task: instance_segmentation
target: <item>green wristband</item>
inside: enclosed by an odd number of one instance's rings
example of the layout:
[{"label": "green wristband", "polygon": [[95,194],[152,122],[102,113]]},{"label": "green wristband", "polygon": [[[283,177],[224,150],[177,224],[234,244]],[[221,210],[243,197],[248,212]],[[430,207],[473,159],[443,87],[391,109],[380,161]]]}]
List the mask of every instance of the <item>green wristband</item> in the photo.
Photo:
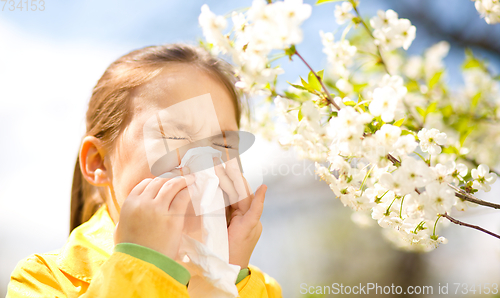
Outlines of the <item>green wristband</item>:
[{"label": "green wristband", "polygon": [[157,251],[144,246],[132,243],[118,243],[114,248],[114,252],[120,252],[125,253],[139,259],[152,264],[162,270],[183,285],[187,285],[189,281],[191,276],[188,270],[180,264],[169,257]]},{"label": "green wristband", "polygon": [[237,285],[240,282],[249,275],[249,269],[247,268],[243,268],[245,269],[241,269],[239,273],[237,278],[236,283]]}]

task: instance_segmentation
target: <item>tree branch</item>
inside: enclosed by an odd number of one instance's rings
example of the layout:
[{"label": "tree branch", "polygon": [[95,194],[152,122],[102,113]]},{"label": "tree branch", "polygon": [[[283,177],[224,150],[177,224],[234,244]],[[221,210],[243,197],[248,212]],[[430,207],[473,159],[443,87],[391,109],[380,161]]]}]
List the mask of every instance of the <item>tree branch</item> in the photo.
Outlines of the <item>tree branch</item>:
[{"label": "tree branch", "polygon": [[[458,188],[448,183],[448,185],[455,190],[455,196],[461,199],[480,205],[496,209],[500,209],[500,205],[493,203],[481,200],[470,194],[465,192]],[[340,108],[334,101],[331,97],[328,91],[321,78],[312,68],[299,53],[295,50],[294,54],[298,56],[305,64],[316,77],[320,83],[327,96],[327,100],[339,110]],[[394,165],[399,166],[401,165],[401,161],[400,161],[395,157],[390,154],[387,154],[387,157]],[[367,25],[362,22],[367,30],[369,31]],[[356,9],[356,13],[359,14],[359,13]]]},{"label": "tree branch", "polygon": [[324,84],[322,79],[321,78],[311,67],[296,50],[295,50],[294,54],[298,56],[305,64],[315,76],[320,83],[325,93],[326,93],[327,99],[337,110],[340,110],[341,109],[334,101],[329,93],[329,92]]},{"label": "tree branch", "polygon": [[[467,193],[451,184],[448,183],[448,187],[449,186],[455,190],[455,196],[463,200],[464,200],[480,205],[493,208],[496,209],[500,209],[500,205],[498,204],[493,203],[481,200],[477,198],[471,194]],[[390,154],[387,154],[387,158],[396,166],[400,166],[401,162],[396,158]],[[421,192],[416,191],[419,193]]]},{"label": "tree branch", "polygon": [[444,214],[438,214],[441,216],[446,218],[455,224],[472,228],[483,232],[499,239],[500,239],[500,235],[494,233],[478,226],[466,223],[465,223],[454,218],[453,218],[446,213]]},{"label": "tree branch", "polygon": [[[448,185],[455,189],[455,195],[459,198],[470,202],[489,207],[497,209],[500,209],[500,205],[478,199],[470,194],[466,193],[450,184]],[[363,20],[356,6],[353,5],[354,10],[360,21],[363,26],[371,37],[375,38],[369,28]],[[401,165],[401,162],[390,154],[388,154],[387,157],[393,164],[397,166]],[[377,46],[378,53],[380,57],[381,62],[384,66],[386,72],[390,75],[384,60],[383,59],[379,47]],[[472,163],[477,167],[479,165],[476,160],[468,158],[463,158]],[[490,170],[499,176],[500,176],[498,172]]]},{"label": "tree branch", "polygon": [[[397,5],[393,9],[397,10],[401,16],[413,20],[425,29],[429,35],[437,36],[440,40],[444,38],[450,41],[454,42],[463,47],[468,47],[472,46],[481,48],[486,51],[496,56],[500,50],[500,44],[497,39],[491,37],[498,33],[498,28],[486,24],[479,16],[471,4],[467,4],[471,9],[471,13],[460,16],[460,21],[450,19],[440,22],[437,20],[443,20],[441,17],[431,13],[435,7],[431,1],[414,0],[416,1],[406,1],[403,5],[402,1],[391,1],[391,5]],[[450,22],[454,22],[455,26],[449,26]],[[460,23],[463,26],[456,26]]]},{"label": "tree branch", "polygon": [[493,203],[481,200],[470,194],[465,192],[462,190],[454,186],[455,185],[448,184],[449,186],[455,190],[455,196],[456,196],[461,199],[464,200],[484,206],[490,207],[496,209],[500,209],[500,205],[498,204]]},{"label": "tree branch", "polygon": [[[369,34],[371,38],[375,39],[371,31],[367,25],[362,18],[356,5],[353,2],[353,8],[360,22],[366,30],[368,34]],[[391,75],[384,60],[382,56],[381,50],[379,45],[376,45],[377,49],[378,56],[380,60],[380,62],[383,66],[386,72],[390,75]]]}]

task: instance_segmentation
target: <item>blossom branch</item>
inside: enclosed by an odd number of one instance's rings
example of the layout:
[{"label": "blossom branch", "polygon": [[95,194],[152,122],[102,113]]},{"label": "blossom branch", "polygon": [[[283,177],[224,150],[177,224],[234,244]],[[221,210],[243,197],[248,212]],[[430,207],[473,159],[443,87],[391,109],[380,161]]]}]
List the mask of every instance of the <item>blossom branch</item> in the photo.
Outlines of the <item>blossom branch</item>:
[{"label": "blossom branch", "polygon": [[483,232],[499,239],[500,239],[500,235],[497,234],[487,230],[478,226],[466,223],[465,223],[454,218],[453,218],[446,213],[444,214],[438,214],[441,216],[446,218],[455,224],[472,228]]},{"label": "blossom branch", "polygon": [[460,189],[450,184],[448,184],[449,186],[455,190],[455,196],[463,200],[471,202],[480,205],[493,208],[496,209],[500,209],[500,204],[497,204],[481,200],[472,195],[467,193]]},{"label": "blossom branch", "polygon": [[[361,23],[366,30],[369,35],[372,39],[375,39],[371,31],[367,25],[362,18],[357,7],[357,4],[356,6],[354,2],[353,4],[352,2],[354,11],[355,11],[360,23]],[[376,45],[377,49],[378,57],[380,60],[380,62],[383,66],[385,70],[389,75],[390,73],[384,60],[379,45]]]},{"label": "blossom branch", "polygon": [[[475,159],[467,157],[461,157],[465,160],[473,164],[475,166],[473,167],[478,167],[480,164]],[[500,176],[500,172],[493,170],[495,169],[490,169],[490,172],[492,172],[496,174],[498,176]]]},{"label": "blossom branch", "polygon": [[327,100],[338,110],[342,109],[334,102],[334,101],[331,97],[328,91],[321,78],[311,67],[299,53],[295,50],[294,53],[296,55],[300,58],[315,76],[321,85],[326,95]]},{"label": "blossom branch", "polygon": [[[486,201],[481,200],[470,194],[465,192],[451,184],[448,184],[451,188],[455,190],[455,196],[463,200],[464,200],[480,205],[493,208],[496,209],[500,209],[500,204],[497,204]],[[396,166],[400,166],[401,162],[396,158],[390,154],[387,154],[387,158]],[[421,192],[416,191],[419,193]]]}]

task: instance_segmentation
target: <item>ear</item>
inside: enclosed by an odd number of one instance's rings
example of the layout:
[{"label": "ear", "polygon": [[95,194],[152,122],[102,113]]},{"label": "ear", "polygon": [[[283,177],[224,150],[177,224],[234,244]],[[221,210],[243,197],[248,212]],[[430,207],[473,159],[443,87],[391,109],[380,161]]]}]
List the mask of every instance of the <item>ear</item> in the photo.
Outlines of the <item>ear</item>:
[{"label": "ear", "polygon": [[87,136],[83,139],[82,143],[79,156],[80,167],[83,175],[87,181],[91,184],[95,186],[105,186],[110,185],[111,181],[111,174],[110,170],[105,165],[105,160],[106,152],[103,145],[101,140],[93,136]]}]

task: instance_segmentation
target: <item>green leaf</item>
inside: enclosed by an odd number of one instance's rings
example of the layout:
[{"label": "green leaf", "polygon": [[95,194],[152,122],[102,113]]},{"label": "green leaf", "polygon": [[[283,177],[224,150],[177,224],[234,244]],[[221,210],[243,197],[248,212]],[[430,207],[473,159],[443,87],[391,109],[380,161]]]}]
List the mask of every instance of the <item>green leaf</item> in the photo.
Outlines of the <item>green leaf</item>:
[{"label": "green leaf", "polygon": [[454,146],[450,146],[452,145],[445,147],[444,146],[442,152],[444,153],[451,154],[455,154],[459,155],[459,150]]},{"label": "green leaf", "polygon": [[321,79],[322,80],[323,80],[323,76],[324,70],[321,70],[317,72],[317,73]]},{"label": "green leaf", "polygon": [[301,77],[300,77],[302,84],[306,89],[309,89],[310,87],[308,83]]},{"label": "green leaf", "polygon": [[467,127],[469,128],[462,132],[461,131],[459,141],[461,146],[463,146],[464,143],[466,139],[474,129],[474,127]]},{"label": "green leaf", "polygon": [[303,116],[301,108],[300,107],[298,114],[298,118],[299,122],[302,120]]},{"label": "green leaf", "polygon": [[363,104],[357,106],[364,112],[367,112],[367,109],[365,105]]},{"label": "green leaf", "polygon": [[314,89],[318,91],[321,91],[321,85],[320,83],[312,71],[310,71],[308,75],[308,84]]},{"label": "green leaf", "polygon": [[437,71],[432,77],[429,82],[429,89],[433,89],[433,87],[440,81],[442,74],[443,76],[443,71]]},{"label": "green leaf", "polygon": [[444,107],[441,110],[441,112],[445,118],[446,118],[450,117],[453,113],[453,107],[450,105],[448,105]]},{"label": "green leaf", "polygon": [[426,115],[435,111],[436,111],[437,103],[437,101],[432,102],[427,108],[426,111]]},{"label": "green leaf", "polygon": [[478,104],[480,99],[481,99],[482,94],[481,92],[477,92],[479,93],[475,94],[471,100],[471,105],[474,109]]},{"label": "green leaf", "polygon": [[405,119],[406,118],[402,118],[402,119],[396,121],[396,123],[395,121],[393,125],[396,126],[400,127],[403,123]]},{"label": "green leaf", "polygon": [[295,54],[296,50],[295,45],[291,45],[291,47],[286,49],[285,50],[285,54],[290,57],[289,58],[291,61],[292,59],[291,57]]},{"label": "green leaf", "polygon": [[356,102],[352,101],[345,101],[347,102],[342,102],[347,106],[355,106],[356,104]]},{"label": "green leaf", "polygon": [[368,86],[368,83],[363,83],[361,84],[353,84],[353,92],[358,93],[365,87]]},{"label": "green leaf", "polygon": [[462,67],[465,71],[465,69],[476,68],[482,68],[482,65],[480,61],[474,58],[470,59],[467,59],[464,63]]},{"label": "green leaf", "polygon": [[472,124],[471,125],[470,120],[467,115],[461,115],[458,120],[454,125],[454,126],[459,133],[461,134],[466,132]]},{"label": "green leaf", "polygon": [[319,0],[314,4],[317,5],[318,5],[330,2],[335,2],[346,1],[344,0]]},{"label": "green leaf", "polygon": [[294,99],[299,99],[299,96],[296,94],[292,92],[285,90],[284,89],[284,93],[287,98]]},{"label": "green leaf", "polygon": [[314,88],[301,77],[300,77],[303,87],[308,91],[314,94],[315,93],[316,93]]},{"label": "green leaf", "polygon": [[467,48],[465,51],[465,53],[466,57],[462,66],[462,69],[479,68],[485,70],[486,68],[483,61],[480,60],[475,57],[471,49]]},{"label": "green leaf", "polygon": [[305,87],[295,84],[293,84],[287,81],[287,83],[288,83],[292,86],[296,88],[301,90],[308,91],[308,89],[304,88]]},{"label": "green leaf", "polygon": [[419,86],[418,82],[414,80],[410,80],[406,85],[408,92],[418,91],[419,90]]},{"label": "green leaf", "polygon": [[415,132],[408,130],[402,130],[401,133],[401,135],[407,135],[412,134],[410,135],[415,135]]},{"label": "green leaf", "polygon": [[426,115],[426,111],[421,107],[418,107],[417,105],[416,109],[419,114],[420,114],[424,119]]}]

